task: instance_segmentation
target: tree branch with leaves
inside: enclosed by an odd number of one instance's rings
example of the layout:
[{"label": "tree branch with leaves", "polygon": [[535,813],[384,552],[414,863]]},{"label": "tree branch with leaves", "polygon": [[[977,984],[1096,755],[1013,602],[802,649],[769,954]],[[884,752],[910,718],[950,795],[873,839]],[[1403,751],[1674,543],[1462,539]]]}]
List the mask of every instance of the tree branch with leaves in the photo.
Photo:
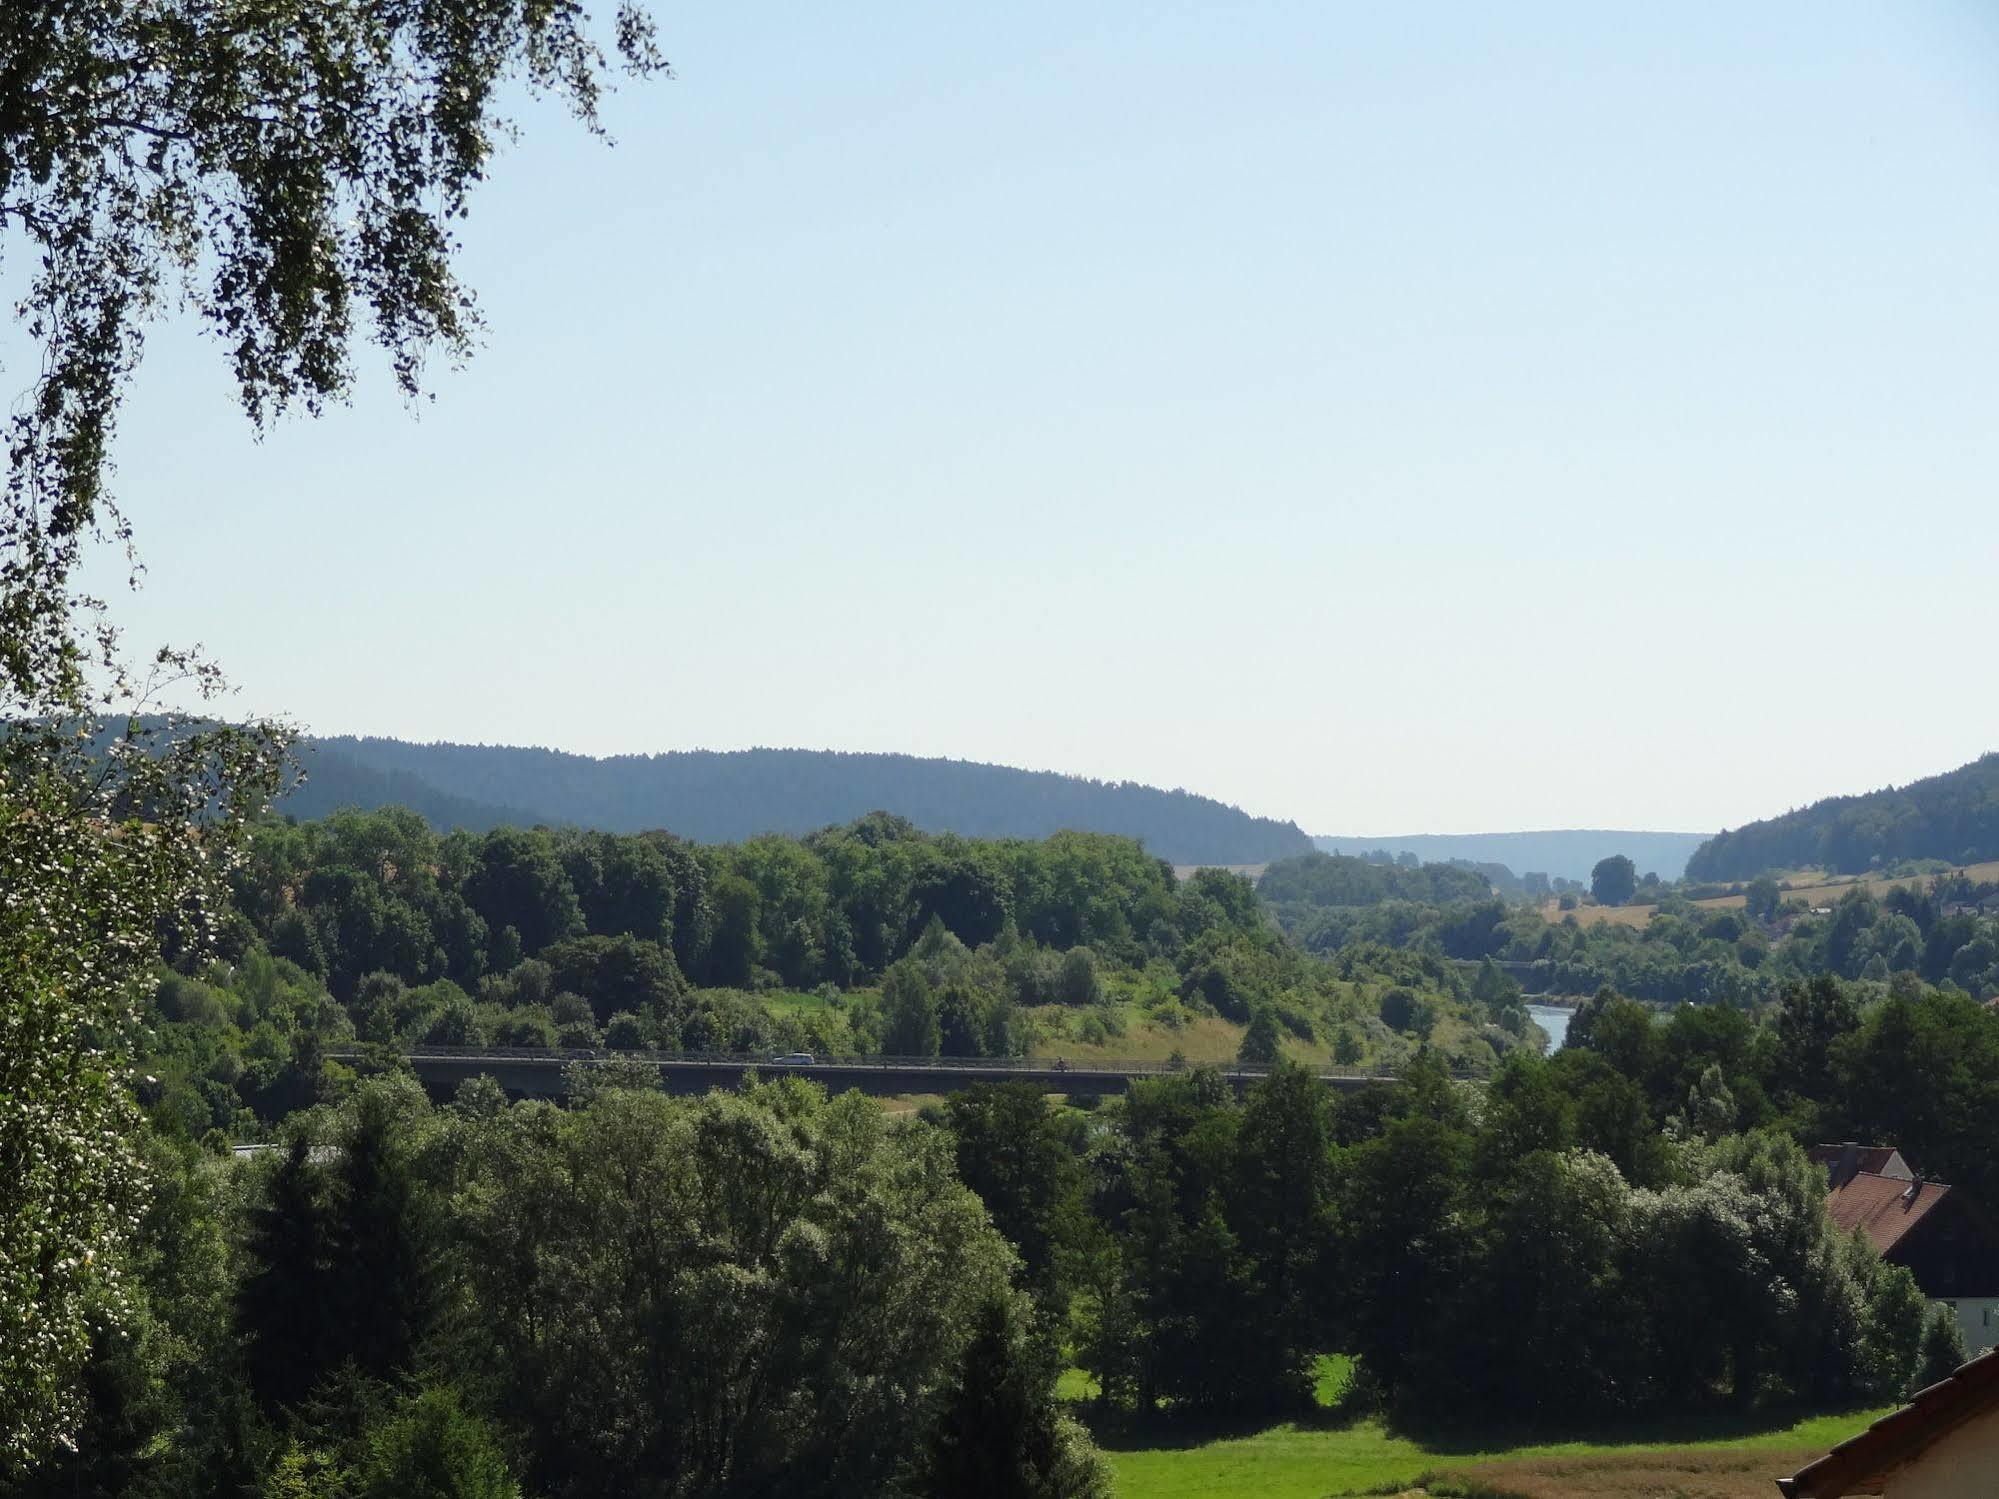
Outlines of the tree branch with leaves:
[{"label": "tree branch with leaves", "polygon": [[136,582],[133,531],[108,488],[116,418],[152,323],[188,314],[219,341],[256,428],[295,408],[311,414],[350,391],[357,343],[385,349],[399,387],[415,397],[430,353],[461,360],[477,338],[477,306],[455,274],[456,225],[510,127],[500,104],[513,91],[559,99],[595,135],[608,77],[664,73],[647,15],[627,3],[603,29],[570,0],[28,0],[0,7],[0,270],[32,368],[10,371],[22,393],[5,425],[7,472],[0,503],[0,1122],[0,1475],[29,1467],[77,1428],[76,1377],[95,1319],[117,1319],[119,1257],[145,1189],[129,1141],[136,1118],[123,1065],[135,1007],[169,928],[199,940],[212,882],[286,771],[288,734],[280,725],[218,726],[222,677],[197,653],[165,649],[128,657],[107,603],[81,590],[77,573],[92,547],[121,547]]}]

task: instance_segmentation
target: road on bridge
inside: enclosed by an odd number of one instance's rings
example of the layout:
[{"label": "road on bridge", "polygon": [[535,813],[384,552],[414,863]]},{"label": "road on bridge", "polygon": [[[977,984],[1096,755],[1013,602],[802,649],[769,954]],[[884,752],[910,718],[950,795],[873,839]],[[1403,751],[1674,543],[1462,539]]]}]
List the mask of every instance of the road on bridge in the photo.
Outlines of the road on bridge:
[{"label": "road on bridge", "polygon": [[[1165,1063],[1075,1063],[999,1058],[818,1057],[809,1063],[787,1062],[765,1054],[626,1052],[597,1049],[555,1049],[425,1046],[398,1052],[360,1048],[330,1051],[328,1057],[350,1063],[400,1056],[431,1092],[447,1096],[470,1077],[491,1076],[512,1096],[555,1097],[568,1092],[564,1074],[568,1067],[642,1066],[656,1069],[663,1087],[671,1093],[698,1093],[740,1085],[746,1074],[805,1076],[836,1092],[854,1089],[880,1096],[951,1092],[982,1082],[1027,1081],[1048,1092],[1100,1095],[1125,1092],[1132,1079],[1173,1074],[1187,1068]],[[1349,1089],[1395,1081],[1393,1071],[1345,1067],[1315,1068],[1315,1074],[1330,1087]],[[1223,1078],[1239,1088],[1269,1075],[1269,1066],[1231,1063],[1217,1069]]]}]

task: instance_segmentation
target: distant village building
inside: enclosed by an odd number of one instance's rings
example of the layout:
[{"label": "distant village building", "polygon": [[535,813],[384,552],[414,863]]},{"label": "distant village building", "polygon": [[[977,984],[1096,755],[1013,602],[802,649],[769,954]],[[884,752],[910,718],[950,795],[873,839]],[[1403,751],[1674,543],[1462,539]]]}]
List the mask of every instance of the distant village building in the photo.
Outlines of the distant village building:
[{"label": "distant village building", "polygon": [[1883,1496],[1887,1499],[1987,1499],[1999,1490],[1999,1351],[1967,1362],[1946,1379],[1922,1391],[1907,1404],[1789,1478],[1776,1480],[1784,1499],[1843,1499],[1847,1496]]},{"label": "distant village building", "polygon": [[1862,1231],[1885,1261],[1907,1267],[1926,1297],[1952,1310],[1968,1350],[1978,1351],[1999,1345],[1999,1225],[1980,1205],[1947,1184],[1927,1181],[1912,1171],[1895,1148],[1849,1144],[1815,1146],[1809,1156],[1828,1171],[1830,1217],[1842,1231]]}]

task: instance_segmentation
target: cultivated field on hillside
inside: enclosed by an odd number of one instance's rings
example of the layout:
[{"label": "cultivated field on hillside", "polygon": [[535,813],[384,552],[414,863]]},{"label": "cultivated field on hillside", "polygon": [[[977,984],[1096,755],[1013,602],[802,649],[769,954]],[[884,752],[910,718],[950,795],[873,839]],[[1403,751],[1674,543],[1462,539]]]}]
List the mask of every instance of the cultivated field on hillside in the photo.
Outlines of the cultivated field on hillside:
[{"label": "cultivated field on hillside", "polygon": [[[1176,1051],[1190,1064],[1225,1064],[1236,1060],[1247,1026],[1215,1015],[1194,1015],[1178,1026],[1164,1024],[1134,1003],[1116,1004],[1125,1031],[1094,1044],[1080,1039],[1075,1030],[1085,1013],[1073,1006],[1051,1005],[1031,1007],[1039,1031],[1031,1055],[1046,1062],[1060,1058],[1079,1065],[1168,1061]],[[1333,1064],[1333,1028],[1327,1025],[1310,1043],[1287,1032],[1280,1037],[1282,1057],[1308,1066]],[[1446,1014],[1438,1018],[1430,1037],[1433,1046],[1452,1056],[1473,1030],[1462,1017]],[[1372,1007],[1379,997],[1370,988],[1364,1002]]]},{"label": "cultivated field on hillside", "polygon": [[[1789,885],[1784,898],[1802,900],[1811,905],[1829,905],[1856,888],[1864,888],[1877,896],[1898,885],[1924,885],[1932,876],[1892,877],[1849,876],[1828,877],[1815,870],[1787,875]],[[1541,906],[1542,915],[1553,923],[1573,915],[1581,925],[1612,924],[1639,927],[1648,924],[1657,907],[1650,905],[1611,907],[1585,906],[1563,913],[1554,900]],[[1965,873],[1975,881],[1999,882],[1999,859],[1962,867]],[[1697,906],[1710,909],[1740,908],[1746,899],[1741,895],[1729,895],[1694,901]]]}]

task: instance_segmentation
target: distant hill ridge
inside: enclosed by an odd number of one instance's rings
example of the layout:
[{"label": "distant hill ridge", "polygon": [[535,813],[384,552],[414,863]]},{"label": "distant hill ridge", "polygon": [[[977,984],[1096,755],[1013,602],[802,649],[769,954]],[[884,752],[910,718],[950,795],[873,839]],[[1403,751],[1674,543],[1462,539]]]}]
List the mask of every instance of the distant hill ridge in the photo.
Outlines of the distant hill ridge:
[{"label": "distant hill ridge", "polygon": [[279,804],[279,810],[304,818],[322,816],[343,806],[409,805],[441,828],[485,829],[508,824],[567,824],[618,832],[665,829],[702,842],[735,842],[764,832],[801,833],[886,809],[928,830],[980,837],[1042,837],[1065,828],[1141,837],[1152,854],[1179,864],[1257,864],[1311,850],[1311,841],[1293,823],[1251,816],[1236,807],[1185,791],[941,758],[791,749],[671,752],[599,758],[540,748],[405,742],[396,739],[336,736],[313,740],[304,755],[308,781]]},{"label": "distant hill ridge", "polygon": [[1991,752],[1951,772],[1864,794],[1827,798],[1806,807],[1715,835],[1700,847],[1688,864],[1688,876],[1703,880],[1747,879],[1767,870],[1817,867],[1848,874],[1912,859],[1938,859],[1965,865],[1999,857],[1999,752]]},{"label": "distant hill ridge", "polygon": [[1709,835],[1702,833],[1631,830],[1566,829],[1562,830],[1460,834],[1426,834],[1379,837],[1334,835],[1316,836],[1312,841],[1322,852],[1361,855],[1378,850],[1396,854],[1407,852],[1427,863],[1446,863],[1453,859],[1503,865],[1516,876],[1532,871],[1586,882],[1596,862],[1617,853],[1630,857],[1641,873],[1654,872],[1667,881],[1680,878],[1692,853]]}]

